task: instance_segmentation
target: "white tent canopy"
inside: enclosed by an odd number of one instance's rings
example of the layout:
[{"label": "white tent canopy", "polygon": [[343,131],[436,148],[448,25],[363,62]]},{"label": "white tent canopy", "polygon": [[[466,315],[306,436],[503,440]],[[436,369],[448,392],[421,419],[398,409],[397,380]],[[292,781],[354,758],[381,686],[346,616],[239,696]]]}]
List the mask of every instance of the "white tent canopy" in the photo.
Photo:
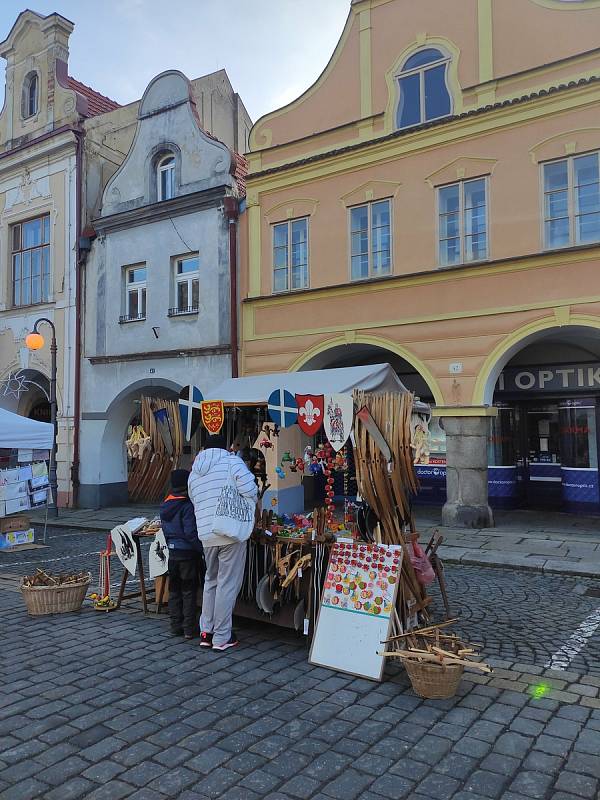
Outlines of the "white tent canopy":
[{"label": "white tent canopy", "polygon": [[395,392],[404,393],[408,391],[389,364],[372,365],[343,368],[269,374],[227,379],[209,390],[205,395],[205,399],[221,400],[225,403],[256,405],[266,404],[271,393],[278,389],[285,389],[292,394],[323,394],[348,393],[355,389],[361,389],[374,392]]},{"label": "white tent canopy", "polygon": [[51,424],[30,419],[0,408],[0,449],[30,449],[51,450],[53,446],[54,430]]}]

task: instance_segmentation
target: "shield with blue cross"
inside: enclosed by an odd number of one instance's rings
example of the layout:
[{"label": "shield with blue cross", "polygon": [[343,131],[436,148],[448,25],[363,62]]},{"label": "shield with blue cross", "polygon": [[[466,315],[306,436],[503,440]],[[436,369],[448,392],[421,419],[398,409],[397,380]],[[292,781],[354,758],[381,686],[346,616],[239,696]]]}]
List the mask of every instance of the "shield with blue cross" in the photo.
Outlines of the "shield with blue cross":
[{"label": "shield with blue cross", "polygon": [[297,422],[298,414],[298,409],[296,401],[293,395],[285,389],[277,389],[271,393],[268,399],[268,412],[272,421],[281,428],[285,428],[289,427]]}]

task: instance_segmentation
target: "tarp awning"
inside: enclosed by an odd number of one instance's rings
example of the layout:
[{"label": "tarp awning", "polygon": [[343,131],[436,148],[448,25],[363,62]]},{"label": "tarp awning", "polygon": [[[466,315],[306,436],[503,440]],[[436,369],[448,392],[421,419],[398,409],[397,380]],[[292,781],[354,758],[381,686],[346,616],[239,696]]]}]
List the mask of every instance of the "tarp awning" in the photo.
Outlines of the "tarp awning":
[{"label": "tarp awning", "polygon": [[30,449],[51,450],[53,446],[54,430],[51,424],[30,419],[0,408],[0,449]]},{"label": "tarp awning", "polygon": [[292,394],[320,394],[348,393],[355,389],[361,389],[374,392],[395,392],[404,393],[408,391],[389,364],[363,366],[284,373],[276,373],[228,379],[210,389],[205,395],[206,399],[222,400],[225,404],[252,404],[257,405],[266,404],[269,396],[276,389],[286,389]]}]

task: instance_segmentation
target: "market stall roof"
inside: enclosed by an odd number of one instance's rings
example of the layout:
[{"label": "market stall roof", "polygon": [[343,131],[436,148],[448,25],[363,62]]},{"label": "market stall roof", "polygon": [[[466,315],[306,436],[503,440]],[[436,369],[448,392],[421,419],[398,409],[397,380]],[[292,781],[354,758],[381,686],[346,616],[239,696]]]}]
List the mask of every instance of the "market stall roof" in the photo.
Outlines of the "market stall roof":
[{"label": "market stall roof", "polygon": [[389,363],[364,366],[260,375],[228,379],[211,389],[207,399],[222,400],[226,405],[265,405],[271,393],[278,389],[285,389],[292,394],[329,394],[350,392],[354,389],[362,389],[368,391],[404,393],[408,391]]},{"label": "market stall roof", "polygon": [[15,448],[30,449],[51,450],[53,446],[54,430],[51,424],[30,419],[0,408],[0,449],[11,449]]}]

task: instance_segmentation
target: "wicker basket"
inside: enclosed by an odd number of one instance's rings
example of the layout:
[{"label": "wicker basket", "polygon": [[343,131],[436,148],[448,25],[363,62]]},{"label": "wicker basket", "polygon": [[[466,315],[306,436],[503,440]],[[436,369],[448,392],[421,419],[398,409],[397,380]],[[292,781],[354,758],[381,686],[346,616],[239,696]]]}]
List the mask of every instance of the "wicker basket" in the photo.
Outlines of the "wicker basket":
[{"label": "wicker basket", "polygon": [[85,580],[73,584],[60,586],[26,586],[21,584],[21,590],[29,614],[33,616],[76,611],[80,610],[86,595],[91,579],[91,572]]},{"label": "wicker basket", "polygon": [[406,658],[405,666],[411,681],[412,687],[416,694],[427,699],[443,699],[452,697],[456,694],[464,669],[462,665],[441,665],[430,663],[413,661]]}]

